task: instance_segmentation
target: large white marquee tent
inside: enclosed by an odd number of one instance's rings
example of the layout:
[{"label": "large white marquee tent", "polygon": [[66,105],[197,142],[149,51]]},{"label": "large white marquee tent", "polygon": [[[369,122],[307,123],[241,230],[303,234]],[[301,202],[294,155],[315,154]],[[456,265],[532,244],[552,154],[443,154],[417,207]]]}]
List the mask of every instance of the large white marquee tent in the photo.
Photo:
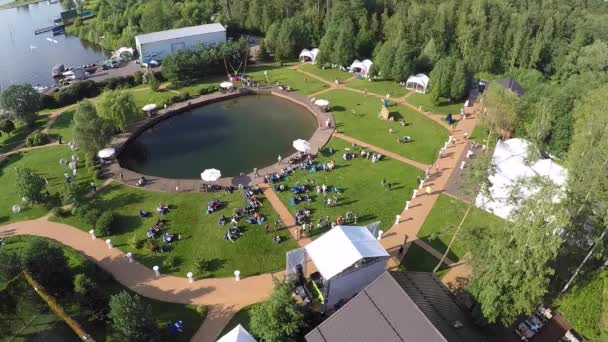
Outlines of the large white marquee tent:
[{"label": "large white marquee tent", "polygon": [[405,87],[410,90],[414,90],[415,92],[422,93],[426,93],[428,86],[429,81],[429,77],[427,75],[423,74],[419,73],[421,74],[412,75],[407,79]]},{"label": "large white marquee tent", "polygon": [[241,324],[239,324],[225,335],[216,342],[257,342],[247,330],[243,328]]},{"label": "large white marquee tent", "polygon": [[319,53],[319,49],[317,48],[313,48],[312,50],[304,49],[301,52],[299,56],[299,61],[304,62],[308,61],[312,64],[316,64],[316,59]]},{"label": "large white marquee tent", "polygon": [[[514,138],[504,141],[499,141],[497,144],[493,154],[493,160],[496,170],[495,174],[488,177],[491,185],[489,198],[480,193],[477,197],[475,203],[477,206],[502,218],[507,219],[516,206],[508,200],[512,190],[517,181],[521,179],[527,179],[537,176],[543,176],[547,177],[558,186],[564,187],[567,179],[567,171],[561,166],[550,159],[540,159],[532,163],[527,161],[529,142],[523,139],[518,138]],[[534,193],[534,189],[527,188],[523,188],[519,195],[524,198],[529,196]]]},{"label": "large white marquee tent", "polygon": [[360,73],[364,76],[367,76],[370,70],[373,63],[370,59],[366,59],[362,61],[357,60],[353,61],[353,62],[349,68],[350,71],[356,73]]}]

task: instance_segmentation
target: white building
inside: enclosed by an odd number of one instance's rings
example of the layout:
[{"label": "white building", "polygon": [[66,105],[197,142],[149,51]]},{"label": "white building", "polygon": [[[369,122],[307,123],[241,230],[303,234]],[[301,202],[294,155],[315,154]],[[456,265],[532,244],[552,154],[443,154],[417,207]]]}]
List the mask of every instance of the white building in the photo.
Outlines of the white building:
[{"label": "white building", "polygon": [[321,295],[322,300],[327,307],[331,308],[341,300],[348,300],[359,292],[384,272],[386,262],[390,256],[377,239],[372,235],[366,226],[337,226],[304,247],[306,254],[312,261],[318,271],[319,278],[311,277]]},{"label": "white building", "polygon": [[219,23],[210,24],[188,27],[144,34],[135,36],[136,48],[140,55],[139,60],[143,63],[147,63],[153,60],[159,61],[166,57],[171,55],[177,51],[185,49],[193,49],[197,47],[201,44],[208,46],[226,42],[226,29]]}]

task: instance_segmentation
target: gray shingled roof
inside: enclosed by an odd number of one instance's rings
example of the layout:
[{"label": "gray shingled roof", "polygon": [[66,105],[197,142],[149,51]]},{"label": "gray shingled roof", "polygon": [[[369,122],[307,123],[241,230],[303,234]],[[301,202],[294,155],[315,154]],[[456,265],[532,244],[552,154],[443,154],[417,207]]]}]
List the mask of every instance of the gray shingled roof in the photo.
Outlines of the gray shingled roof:
[{"label": "gray shingled roof", "polygon": [[510,90],[519,96],[522,96],[525,92],[525,90],[512,78],[503,78],[505,79],[500,79],[495,81],[497,84],[506,89]]},{"label": "gray shingled roof", "polygon": [[217,23],[209,24],[181,28],[169,30],[137,35],[136,40],[141,44],[167,40],[203,34],[207,33],[218,32],[224,32],[225,28],[221,24]]},{"label": "gray shingled roof", "polygon": [[[384,342],[401,341],[462,341],[473,342],[486,340],[471,325],[467,316],[446,292],[447,290],[431,273],[403,272],[390,273],[385,271],[382,275],[330,317],[306,335],[306,341],[311,342],[359,342],[380,341]],[[458,329],[451,327],[454,320],[460,321],[464,326]],[[422,291],[418,286],[430,287]]]}]

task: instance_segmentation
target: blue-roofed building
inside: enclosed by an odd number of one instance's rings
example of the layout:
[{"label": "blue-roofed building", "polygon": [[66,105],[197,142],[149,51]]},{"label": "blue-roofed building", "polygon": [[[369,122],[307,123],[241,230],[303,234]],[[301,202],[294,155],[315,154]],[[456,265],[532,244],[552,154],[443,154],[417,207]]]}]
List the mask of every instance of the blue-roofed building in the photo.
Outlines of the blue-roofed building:
[{"label": "blue-roofed building", "polygon": [[193,49],[201,45],[210,46],[225,42],[226,40],[226,29],[220,23],[209,24],[201,25],[150,33],[135,36],[136,47],[140,57],[139,58],[140,62],[147,63],[153,60],[160,61],[178,51],[185,49]]}]

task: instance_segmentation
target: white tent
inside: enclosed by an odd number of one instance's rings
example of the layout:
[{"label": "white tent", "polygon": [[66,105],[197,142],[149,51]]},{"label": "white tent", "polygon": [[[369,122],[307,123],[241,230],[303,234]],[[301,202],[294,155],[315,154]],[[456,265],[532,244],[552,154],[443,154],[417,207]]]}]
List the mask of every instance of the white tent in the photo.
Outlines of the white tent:
[{"label": "white tent", "polygon": [[304,49],[301,52],[299,56],[299,60],[302,62],[307,62],[308,60],[311,64],[315,64],[317,56],[318,56],[319,50],[318,48],[313,48],[312,50]]},{"label": "white tent", "polygon": [[427,75],[423,74],[417,74],[409,77],[406,82],[406,86],[405,87],[410,90],[413,90],[419,93],[426,93],[428,86],[429,81],[429,77]]},{"label": "white tent", "polygon": [[243,328],[241,324],[239,324],[229,332],[219,339],[217,342],[257,342],[247,330]]},{"label": "white tent", "polygon": [[134,48],[122,47],[113,52],[113,57],[123,60],[130,60],[133,58],[134,54]]},{"label": "white tent", "polygon": [[356,60],[354,61],[348,69],[352,72],[360,73],[364,76],[367,76],[370,70],[373,63],[370,59],[366,59],[362,61]]},{"label": "white tent", "polygon": [[324,279],[330,279],[365,258],[380,257],[386,257],[390,256],[379,242],[369,231],[366,226],[337,226],[317,239],[305,246],[306,252]]},{"label": "white tent", "polygon": [[[499,141],[497,144],[493,154],[493,160],[496,170],[495,174],[488,177],[491,184],[489,199],[481,193],[477,196],[475,204],[479,207],[500,217],[507,219],[511,213],[516,207],[515,203],[510,203],[509,198],[514,185],[521,179],[531,178],[535,176],[545,176],[560,187],[564,187],[566,182],[567,174],[566,170],[561,166],[549,159],[541,159],[529,164],[527,160],[528,150],[530,143],[524,139],[516,138],[503,141]],[[530,188],[522,188],[519,194],[522,198],[528,197],[536,191]]]}]

